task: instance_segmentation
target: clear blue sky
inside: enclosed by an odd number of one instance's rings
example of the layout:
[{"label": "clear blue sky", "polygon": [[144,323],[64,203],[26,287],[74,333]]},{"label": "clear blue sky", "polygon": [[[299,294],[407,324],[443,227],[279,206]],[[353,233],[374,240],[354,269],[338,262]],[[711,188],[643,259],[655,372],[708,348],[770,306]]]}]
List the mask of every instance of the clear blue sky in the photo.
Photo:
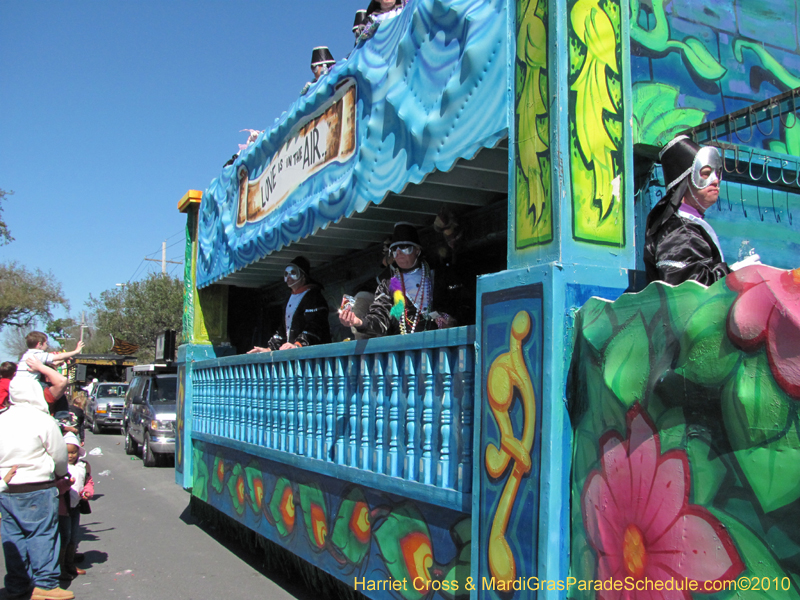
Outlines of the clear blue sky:
[{"label": "clear blue sky", "polygon": [[[161,242],[168,239],[167,259],[183,261],[185,217],[175,209],[178,201],[188,189],[205,189],[248,135],[240,129],[266,129],[290,106],[311,74],[309,65],[312,47],[326,44],[338,60],[353,48],[352,25],[356,9],[367,7],[368,0],[287,1],[87,0],[56,1],[4,0],[0,3],[0,188],[15,192],[4,204],[4,218],[15,241],[0,248],[0,261],[16,260],[27,267],[52,271],[71,304],[71,315],[79,314],[89,296],[161,269],[158,263],[142,261],[146,257],[161,259]],[[182,277],[182,266],[168,265],[168,271]]]}]

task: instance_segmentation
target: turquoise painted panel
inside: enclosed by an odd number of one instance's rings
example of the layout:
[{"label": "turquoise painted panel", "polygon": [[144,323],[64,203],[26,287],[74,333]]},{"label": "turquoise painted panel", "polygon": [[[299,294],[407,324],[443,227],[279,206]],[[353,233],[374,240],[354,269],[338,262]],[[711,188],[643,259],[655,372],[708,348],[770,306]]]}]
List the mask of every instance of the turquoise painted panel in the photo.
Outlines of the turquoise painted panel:
[{"label": "turquoise painted panel", "polygon": [[477,597],[497,600],[513,598],[536,598],[535,577],[537,573],[539,534],[539,499],[542,416],[542,370],[545,351],[544,336],[543,284],[533,284],[482,294],[481,333],[481,421],[478,463],[480,476],[478,562],[476,576],[481,582]]},{"label": "turquoise painted panel", "polygon": [[456,507],[444,508],[373,490],[368,486],[354,484],[311,471],[305,471],[229,448],[194,440],[194,496],[319,568],[331,574],[368,597],[380,599],[419,600],[423,599],[450,600],[468,597],[471,531],[470,516]]},{"label": "turquoise painted panel", "polygon": [[[200,208],[197,285],[200,289],[276,250],[309,235],[329,223],[365,210],[371,203],[380,203],[388,192],[400,192],[409,183],[418,183],[433,170],[448,171],[458,158],[471,158],[480,148],[493,146],[507,135],[507,33],[507,3],[503,0],[413,0],[392,20],[382,23],[375,36],[361,44],[302,96],[229,167],[206,190]],[[262,175],[285,142],[297,135],[296,126],[325,107],[340,85],[354,82],[356,91],[355,128],[355,150],[344,162],[329,162],[294,189],[279,206],[259,220],[238,225],[239,175],[245,168],[251,181]]]}]

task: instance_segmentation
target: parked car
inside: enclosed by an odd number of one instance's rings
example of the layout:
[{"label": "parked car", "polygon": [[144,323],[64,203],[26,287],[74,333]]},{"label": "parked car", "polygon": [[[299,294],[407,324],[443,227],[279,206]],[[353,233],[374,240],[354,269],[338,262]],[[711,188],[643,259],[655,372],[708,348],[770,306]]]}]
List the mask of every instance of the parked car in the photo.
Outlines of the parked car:
[{"label": "parked car", "polygon": [[97,384],[89,398],[85,413],[85,417],[91,426],[92,432],[98,434],[108,428],[114,428],[122,432],[125,399],[128,388],[128,384],[124,382],[105,382]]},{"label": "parked car", "polygon": [[141,449],[144,466],[150,467],[174,457],[177,384],[177,373],[174,367],[153,364],[134,367],[134,375],[131,381],[126,398],[123,426],[125,435],[125,449],[127,454],[134,455]]}]

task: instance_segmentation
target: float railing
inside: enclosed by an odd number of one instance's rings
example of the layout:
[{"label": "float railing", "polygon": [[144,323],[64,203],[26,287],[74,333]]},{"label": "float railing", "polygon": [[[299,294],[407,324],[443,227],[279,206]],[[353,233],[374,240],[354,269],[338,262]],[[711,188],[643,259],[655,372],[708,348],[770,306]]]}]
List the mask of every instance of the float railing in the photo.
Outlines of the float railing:
[{"label": "float railing", "polygon": [[432,502],[463,505],[471,489],[471,460],[474,394],[474,326],[446,330],[324,345],[292,350],[220,358],[193,363],[192,374],[193,438],[232,447],[317,472],[323,472],[389,492],[403,494],[414,489]]}]

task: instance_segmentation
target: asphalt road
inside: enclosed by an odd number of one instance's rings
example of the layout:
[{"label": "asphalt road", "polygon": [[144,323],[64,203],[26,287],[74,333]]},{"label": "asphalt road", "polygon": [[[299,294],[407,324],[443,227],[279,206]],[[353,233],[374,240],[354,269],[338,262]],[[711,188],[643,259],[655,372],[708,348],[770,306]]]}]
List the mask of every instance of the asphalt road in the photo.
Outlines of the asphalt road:
[{"label": "asphalt road", "polygon": [[[92,502],[92,514],[82,516],[82,536],[79,551],[86,554],[82,566],[88,573],[62,585],[74,592],[76,599],[97,600],[133,599],[138,600],[205,600],[215,598],[231,599],[308,600],[319,599],[300,584],[285,580],[285,575],[268,571],[262,556],[252,554],[224,537],[224,533],[203,528],[189,514],[189,495],[174,482],[174,469],[168,467],[144,468],[140,457],[128,457],[124,451],[124,438],[118,434],[94,435],[87,431],[85,447],[88,453],[98,447],[102,452],[101,456],[87,455],[95,482],[95,498]],[[0,575],[5,575],[5,564],[0,555]],[[0,599],[6,599],[4,587],[0,592]]]}]

